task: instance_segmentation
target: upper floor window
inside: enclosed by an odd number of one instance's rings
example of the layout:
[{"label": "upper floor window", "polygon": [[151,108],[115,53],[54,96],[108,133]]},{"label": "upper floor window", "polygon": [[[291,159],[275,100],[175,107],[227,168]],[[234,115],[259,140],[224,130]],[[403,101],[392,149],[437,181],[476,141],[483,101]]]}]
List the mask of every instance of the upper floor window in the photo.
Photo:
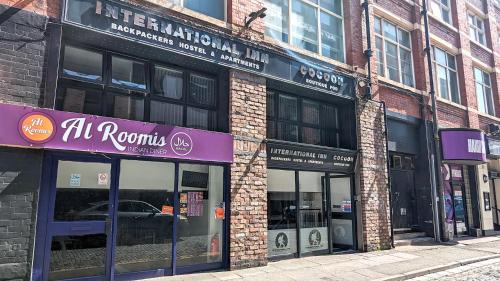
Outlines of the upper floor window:
[{"label": "upper floor window", "polygon": [[456,61],[453,55],[449,54],[437,47],[433,47],[433,51],[432,55],[433,59],[433,64],[435,75],[436,87],[439,94],[442,98],[449,100],[456,103],[460,103],[460,96],[458,88],[457,72]]},{"label": "upper floor window", "polygon": [[375,22],[376,44],[378,64],[378,74],[387,77],[392,80],[413,87],[414,83],[411,47],[411,42],[410,33],[383,19],[379,17],[375,17]]},{"label": "upper floor window", "polygon": [[338,116],[338,110],[335,106],[321,102],[273,91],[268,91],[267,96],[267,138],[274,139],[333,147],[339,147]]},{"label": "upper floor window", "polygon": [[493,98],[492,93],[490,75],[478,68],[474,68],[474,76],[476,88],[476,92],[478,105],[478,111],[491,115],[495,115]]},{"label": "upper floor window", "polygon": [[225,8],[226,6],[226,0],[169,0],[175,4],[206,15],[220,20],[225,20],[225,16],[226,12]]},{"label": "upper floor window", "polygon": [[265,24],[265,35],[309,51],[314,52],[341,62],[345,62],[344,55],[344,36],[343,23],[342,0],[265,0],[265,5],[268,9],[266,13]]},{"label": "upper floor window", "polygon": [[441,20],[447,23],[451,24],[451,17],[450,0],[431,0],[430,3],[430,10],[432,14],[433,15],[437,17]]},{"label": "upper floor window", "polygon": [[483,45],[487,44],[486,43],[485,38],[485,30],[484,21],[477,16],[472,14],[468,14],[469,32],[470,38],[475,41]]},{"label": "upper floor window", "polygon": [[104,51],[92,50],[66,45],[64,49],[61,78],[59,84],[56,103],[57,109],[74,112],[165,124],[209,130],[218,130],[217,121],[218,100],[217,95],[217,85],[215,77],[203,74],[128,57]]}]

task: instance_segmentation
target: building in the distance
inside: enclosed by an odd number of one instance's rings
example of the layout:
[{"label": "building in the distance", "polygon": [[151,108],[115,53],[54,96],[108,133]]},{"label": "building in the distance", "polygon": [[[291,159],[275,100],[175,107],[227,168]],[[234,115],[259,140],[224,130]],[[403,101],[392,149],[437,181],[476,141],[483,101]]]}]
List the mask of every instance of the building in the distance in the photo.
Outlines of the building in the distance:
[{"label": "building in the distance", "polygon": [[[458,234],[489,234],[498,222],[496,198],[500,195],[500,163],[495,157],[500,155],[494,137],[499,120],[495,115],[498,99],[499,41],[500,10],[490,1],[450,1],[431,1],[430,27],[438,102],[438,127],[468,130],[442,130],[440,139],[445,143],[446,135],[463,142],[444,157],[442,190],[446,191],[440,223],[435,222],[432,204],[433,138],[428,95],[429,87],[421,3],[406,0],[362,1],[263,0],[247,1],[225,0],[138,0],[128,1],[106,0],[20,1],[0,0],[0,280],[128,280],[217,269],[233,269],[265,265],[270,260],[332,253],[345,250],[371,251],[392,248],[394,229],[399,232],[421,231],[433,236],[438,225],[445,239],[452,224]],[[489,154],[487,158],[484,133],[489,134]]]}]

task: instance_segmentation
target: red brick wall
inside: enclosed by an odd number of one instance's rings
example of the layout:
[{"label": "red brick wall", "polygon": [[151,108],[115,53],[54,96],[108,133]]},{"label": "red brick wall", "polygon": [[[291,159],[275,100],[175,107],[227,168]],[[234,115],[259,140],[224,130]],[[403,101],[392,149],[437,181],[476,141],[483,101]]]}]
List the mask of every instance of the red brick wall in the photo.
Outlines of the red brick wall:
[{"label": "red brick wall", "polygon": [[235,137],[234,150],[234,161],[231,166],[231,185],[230,192],[231,196],[230,257],[230,269],[265,265],[267,261],[267,167],[265,146],[263,142],[266,138],[266,79],[231,69],[230,74],[230,113],[230,133]]},{"label": "red brick wall", "polygon": [[436,20],[432,18],[429,18],[429,31],[433,34],[437,36],[441,39],[456,46],[458,46],[459,42],[458,38],[458,34],[447,26]]},{"label": "red brick wall", "polygon": [[439,125],[445,127],[458,128],[463,127],[467,127],[467,115],[466,111],[462,109],[452,105],[439,101],[438,102],[438,113]]},{"label": "red brick wall", "polygon": [[412,97],[383,86],[379,87],[380,99],[385,102],[388,110],[402,114],[414,117],[419,118],[421,117],[420,110],[420,106],[418,101],[416,97]]},{"label": "red brick wall", "polygon": [[412,5],[406,1],[398,0],[374,0],[373,2],[396,15],[405,19],[411,22],[415,22],[414,13],[414,9]]},{"label": "red brick wall", "polygon": [[0,0],[0,5],[3,5],[13,7],[17,9],[21,9],[26,11],[53,18],[60,18],[60,0],[32,0],[34,1],[26,0]]},{"label": "red brick wall", "polygon": [[473,57],[478,59],[482,62],[488,65],[493,65],[493,59],[492,54],[487,51],[483,48],[479,46],[473,42],[471,42],[470,45],[471,49],[471,53]]},{"label": "red brick wall", "polygon": [[357,108],[358,124],[358,146],[359,152],[357,181],[359,190],[358,193],[361,197],[361,208],[363,250],[371,251],[391,248],[391,228],[390,215],[389,192],[387,176],[387,158],[384,133],[385,127],[383,108],[380,103],[373,101],[360,101]]}]

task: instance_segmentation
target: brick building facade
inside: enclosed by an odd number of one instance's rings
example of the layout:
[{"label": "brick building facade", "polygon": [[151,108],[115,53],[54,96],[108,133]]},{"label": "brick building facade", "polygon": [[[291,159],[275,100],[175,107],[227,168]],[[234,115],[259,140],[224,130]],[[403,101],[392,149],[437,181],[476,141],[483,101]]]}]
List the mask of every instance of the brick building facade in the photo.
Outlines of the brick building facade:
[{"label": "brick building facade", "polygon": [[[18,139],[1,137],[0,206],[0,268],[0,280],[45,280],[98,275],[105,279],[115,274],[127,279],[176,274],[218,268],[232,269],[265,265],[271,259],[331,253],[342,248],[366,251],[389,249],[392,244],[392,228],[433,233],[431,184],[432,127],[429,104],[429,77],[424,50],[425,38],[420,1],[394,0],[368,1],[370,32],[366,31],[364,10],[359,2],[343,0],[324,6],[305,1],[236,1],[214,1],[208,7],[200,1],[112,1],[66,0],[66,11],[58,1],[0,1],[0,102],[6,109],[5,124],[21,124],[38,111],[58,128],[41,142],[29,142],[30,137],[14,131]],[[437,85],[439,128],[475,128],[491,134],[490,124],[497,124],[500,109],[498,93],[500,9],[493,1],[456,1],[445,7],[434,4],[430,19],[431,44],[448,53],[444,63],[435,59],[445,70],[446,93]],[[127,128],[142,128],[156,122],[159,126],[147,133],[177,132],[189,136],[183,139],[167,135],[172,150],[190,148],[187,153],[158,155],[160,149],[145,153],[116,151],[103,147],[53,142],[69,127],[58,121],[69,117],[102,122],[113,122]],[[483,191],[491,193],[491,204],[496,207],[495,178],[481,184],[486,165],[461,167],[467,205],[467,227],[488,232],[494,228],[492,210],[473,215],[472,206],[485,200]],[[227,146],[211,145],[199,151],[192,146],[215,139],[231,137],[231,160],[226,159]],[[470,41],[468,10],[484,21],[475,34],[484,44]],[[65,255],[83,253],[93,258],[78,261],[90,269],[83,273],[77,264],[64,264]],[[372,81],[367,81],[367,34],[372,34]],[[125,219],[130,210],[121,209],[122,203],[143,206],[132,222]],[[475,67],[489,74],[490,82],[476,85]],[[58,201],[60,197],[72,200],[70,194],[77,194],[75,207]],[[84,163],[100,163],[104,170],[94,171]],[[482,106],[478,107],[477,87],[483,90]],[[371,82],[371,100],[365,96],[367,82]],[[452,73],[456,73],[457,92],[453,92]],[[102,131],[81,133],[89,139]],[[489,164],[491,172],[498,165],[492,157]],[[450,23],[439,18],[448,11]],[[125,258],[130,252],[138,254],[131,261]],[[150,208],[153,216],[144,216],[144,208]],[[264,19],[256,12],[267,7]],[[254,22],[248,23],[251,13],[257,13]],[[87,186],[87,181],[95,176],[97,182]],[[394,195],[412,195],[408,200]],[[132,148],[138,152],[145,145]],[[107,186],[109,195],[101,192]]]}]

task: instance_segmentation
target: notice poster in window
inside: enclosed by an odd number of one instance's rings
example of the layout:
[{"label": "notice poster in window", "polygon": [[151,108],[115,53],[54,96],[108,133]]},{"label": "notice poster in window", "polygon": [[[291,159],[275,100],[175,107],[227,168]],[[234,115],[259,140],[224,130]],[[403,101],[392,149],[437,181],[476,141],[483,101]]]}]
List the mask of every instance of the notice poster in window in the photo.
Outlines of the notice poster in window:
[{"label": "notice poster in window", "polygon": [[162,208],[161,213],[164,214],[169,215],[173,215],[174,211],[173,213],[173,206],[165,205],[163,205]]},{"label": "notice poster in window", "polygon": [[81,174],[71,174],[70,177],[70,186],[73,187],[80,187],[81,185]]},{"label": "notice poster in window", "polygon": [[188,192],[187,217],[197,217],[202,216],[203,212],[203,192]]},{"label": "notice poster in window", "polygon": [[188,194],[186,193],[180,193],[180,201],[179,199],[180,211],[181,219],[183,219],[187,216],[188,202]]}]

